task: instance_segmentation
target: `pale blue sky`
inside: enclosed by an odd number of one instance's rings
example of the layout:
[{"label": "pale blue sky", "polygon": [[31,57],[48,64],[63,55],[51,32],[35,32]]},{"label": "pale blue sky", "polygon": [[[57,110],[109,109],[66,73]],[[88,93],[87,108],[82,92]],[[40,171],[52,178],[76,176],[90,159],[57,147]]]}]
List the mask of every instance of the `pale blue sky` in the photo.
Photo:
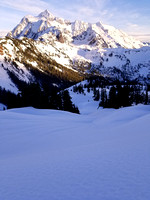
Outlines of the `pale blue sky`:
[{"label": "pale blue sky", "polygon": [[102,23],[111,25],[124,31],[130,34],[145,35],[149,35],[145,37],[150,37],[150,4],[150,0],[81,0],[37,0],[0,0],[0,30],[10,30],[14,28],[20,21],[22,17],[28,14],[34,15],[38,15],[43,10],[47,9],[56,16],[61,17],[73,21],[76,19],[94,23],[94,22],[101,21]]}]

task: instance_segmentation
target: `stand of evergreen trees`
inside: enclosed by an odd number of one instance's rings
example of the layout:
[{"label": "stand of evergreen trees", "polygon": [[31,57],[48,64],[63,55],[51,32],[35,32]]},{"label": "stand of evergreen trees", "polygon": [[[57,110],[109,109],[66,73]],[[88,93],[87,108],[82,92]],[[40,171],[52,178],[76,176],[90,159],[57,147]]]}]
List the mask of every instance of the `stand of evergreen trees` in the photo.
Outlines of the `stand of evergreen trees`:
[{"label": "stand of evergreen trees", "polygon": [[[136,105],[140,103],[145,104],[145,105],[150,104],[150,99],[148,95],[148,91],[150,91],[150,85],[146,85],[144,86],[139,84],[135,81],[121,82],[120,81],[102,77],[103,76],[92,76],[87,79],[87,82],[85,86],[84,84],[84,88],[87,88],[87,92],[93,91],[93,100],[96,101],[100,101],[98,105],[104,108],[114,108],[119,109],[117,108],[123,107],[130,106],[135,104]],[[81,86],[80,85],[80,90],[82,90]]]},{"label": "stand of evergreen trees", "polygon": [[20,93],[16,95],[15,94],[5,90],[5,89],[0,88],[0,102],[6,105],[8,109],[12,108],[27,107],[31,106],[35,108],[46,109],[52,109],[68,111],[71,112],[80,114],[79,113],[79,111],[77,107],[72,103],[71,98],[68,91],[67,90],[60,92],[59,92],[57,88],[51,88],[51,90],[49,90],[48,86],[46,89],[46,87],[41,90],[39,84],[28,84],[30,85],[25,85]]},{"label": "stand of evergreen trees", "polygon": [[[144,104],[150,104],[150,99],[148,95],[148,91],[150,91],[150,86],[148,85],[143,86],[135,83],[121,83],[118,81],[113,82],[109,80],[107,80],[102,77],[89,78],[86,84],[80,84],[77,86],[75,85],[72,90],[77,93],[84,94],[85,96],[85,89],[88,92],[93,91],[93,101],[99,101],[99,106],[106,108],[115,108],[117,109],[121,107],[131,106],[132,105],[141,103]],[[43,84],[41,90],[40,84],[21,84],[20,94],[16,95],[4,89],[0,88],[0,102],[4,104],[9,108],[26,107],[31,106],[35,108],[63,110],[75,113],[79,113],[78,109],[72,102],[68,90],[59,91],[57,87],[51,87],[47,84]]]},{"label": "stand of evergreen trees", "polygon": [[114,86],[110,87],[109,93],[107,93],[106,89],[103,88],[101,91],[101,99],[99,105],[100,106],[101,106],[104,108],[115,108],[117,109],[123,107],[130,106],[134,104],[140,104],[138,103],[146,104],[146,105],[150,103],[148,95],[148,90],[146,87],[143,91],[143,87],[139,85],[134,85],[130,86],[126,85],[122,86],[120,85],[116,85],[118,86]]}]

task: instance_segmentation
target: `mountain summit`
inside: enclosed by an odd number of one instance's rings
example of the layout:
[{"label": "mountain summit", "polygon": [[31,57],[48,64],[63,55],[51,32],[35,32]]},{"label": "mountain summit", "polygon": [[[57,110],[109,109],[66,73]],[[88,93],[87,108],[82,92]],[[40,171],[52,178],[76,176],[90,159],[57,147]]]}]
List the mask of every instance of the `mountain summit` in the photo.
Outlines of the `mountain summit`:
[{"label": "mountain summit", "polygon": [[139,48],[144,46],[142,42],[138,41],[132,37],[121,31],[111,26],[105,25],[100,22],[94,24],[88,23],[81,21],[70,22],[61,18],[56,17],[47,10],[41,12],[37,17],[29,16],[24,17],[21,21],[8,35],[9,36],[20,39],[20,38],[25,37],[33,39],[40,40],[48,42],[57,39],[61,37],[61,41],[68,43],[66,44],[84,45],[88,45],[92,47],[105,48],[116,48],[120,47],[127,48]]},{"label": "mountain summit", "polygon": [[46,9],[45,11],[41,12],[38,16],[39,18],[43,17],[47,19],[50,18],[54,18],[54,15],[51,13]]}]

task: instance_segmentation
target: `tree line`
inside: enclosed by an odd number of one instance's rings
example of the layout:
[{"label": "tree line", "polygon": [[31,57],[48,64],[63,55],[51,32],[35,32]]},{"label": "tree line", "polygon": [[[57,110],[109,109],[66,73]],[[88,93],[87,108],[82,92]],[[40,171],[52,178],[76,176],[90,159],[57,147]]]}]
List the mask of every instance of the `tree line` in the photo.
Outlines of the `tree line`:
[{"label": "tree line", "polygon": [[71,112],[80,114],[79,113],[79,109],[73,104],[71,100],[71,96],[69,94],[68,90],[64,90],[59,92],[57,88],[52,88],[50,91],[48,87],[47,89],[46,87],[41,89],[39,84],[32,83],[32,84],[25,85],[21,92],[16,95],[16,94],[9,92],[11,91],[7,91],[4,89],[0,88],[0,102],[6,105],[8,109],[12,108],[27,107],[31,106],[35,108],[46,109],[52,109],[68,111]]},{"label": "tree line", "polygon": [[149,96],[148,97],[148,92],[147,88],[143,89],[144,88],[139,85],[132,85],[134,86],[126,85],[122,86],[120,85],[116,85],[118,86],[114,86],[110,87],[110,89],[108,93],[104,87],[101,91],[100,97],[101,96],[99,104],[99,106],[101,106],[104,108],[114,108],[118,109],[118,108],[130,106],[135,104],[136,105],[140,103],[144,104],[146,105],[150,103]]},{"label": "tree line", "polygon": [[108,108],[115,108],[117,109],[123,107],[134,105],[136,105],[140,103],[145,105],[150,104],[150,99],[149,95],[150,87],[149,85],[144,85],[138,84],[135,82],[122,83],[117,80],[113,81],[108,80],[103,78],[104,77],[90,77],[85,84],[81,84],[73,86],[73,91],[77,93],[84,94],[86,90],[88,93],[92,91],[93,93],[93,100],[95,101],[99,101],[99,107]]}]

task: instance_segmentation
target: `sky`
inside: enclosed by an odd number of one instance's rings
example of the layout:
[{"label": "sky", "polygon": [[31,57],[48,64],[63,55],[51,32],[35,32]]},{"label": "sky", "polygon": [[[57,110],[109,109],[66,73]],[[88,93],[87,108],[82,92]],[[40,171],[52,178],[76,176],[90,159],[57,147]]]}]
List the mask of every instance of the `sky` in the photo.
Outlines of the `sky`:
[{"label": "sky", "polygon": [[35,16],[46,9],[48,9],[53,15],[67,19],[71,21],[78,20],[82,20],[88,22],[95,23],[99,21],[105,24],[111,25],[128,33],[128,34],[136,36],[138,39],[142,39],[144,41],[150,41],[150,0],[81,0],[47,0],[0,0],[0,32],[12,30],[21,20],[24,16],[29,14]]}]

